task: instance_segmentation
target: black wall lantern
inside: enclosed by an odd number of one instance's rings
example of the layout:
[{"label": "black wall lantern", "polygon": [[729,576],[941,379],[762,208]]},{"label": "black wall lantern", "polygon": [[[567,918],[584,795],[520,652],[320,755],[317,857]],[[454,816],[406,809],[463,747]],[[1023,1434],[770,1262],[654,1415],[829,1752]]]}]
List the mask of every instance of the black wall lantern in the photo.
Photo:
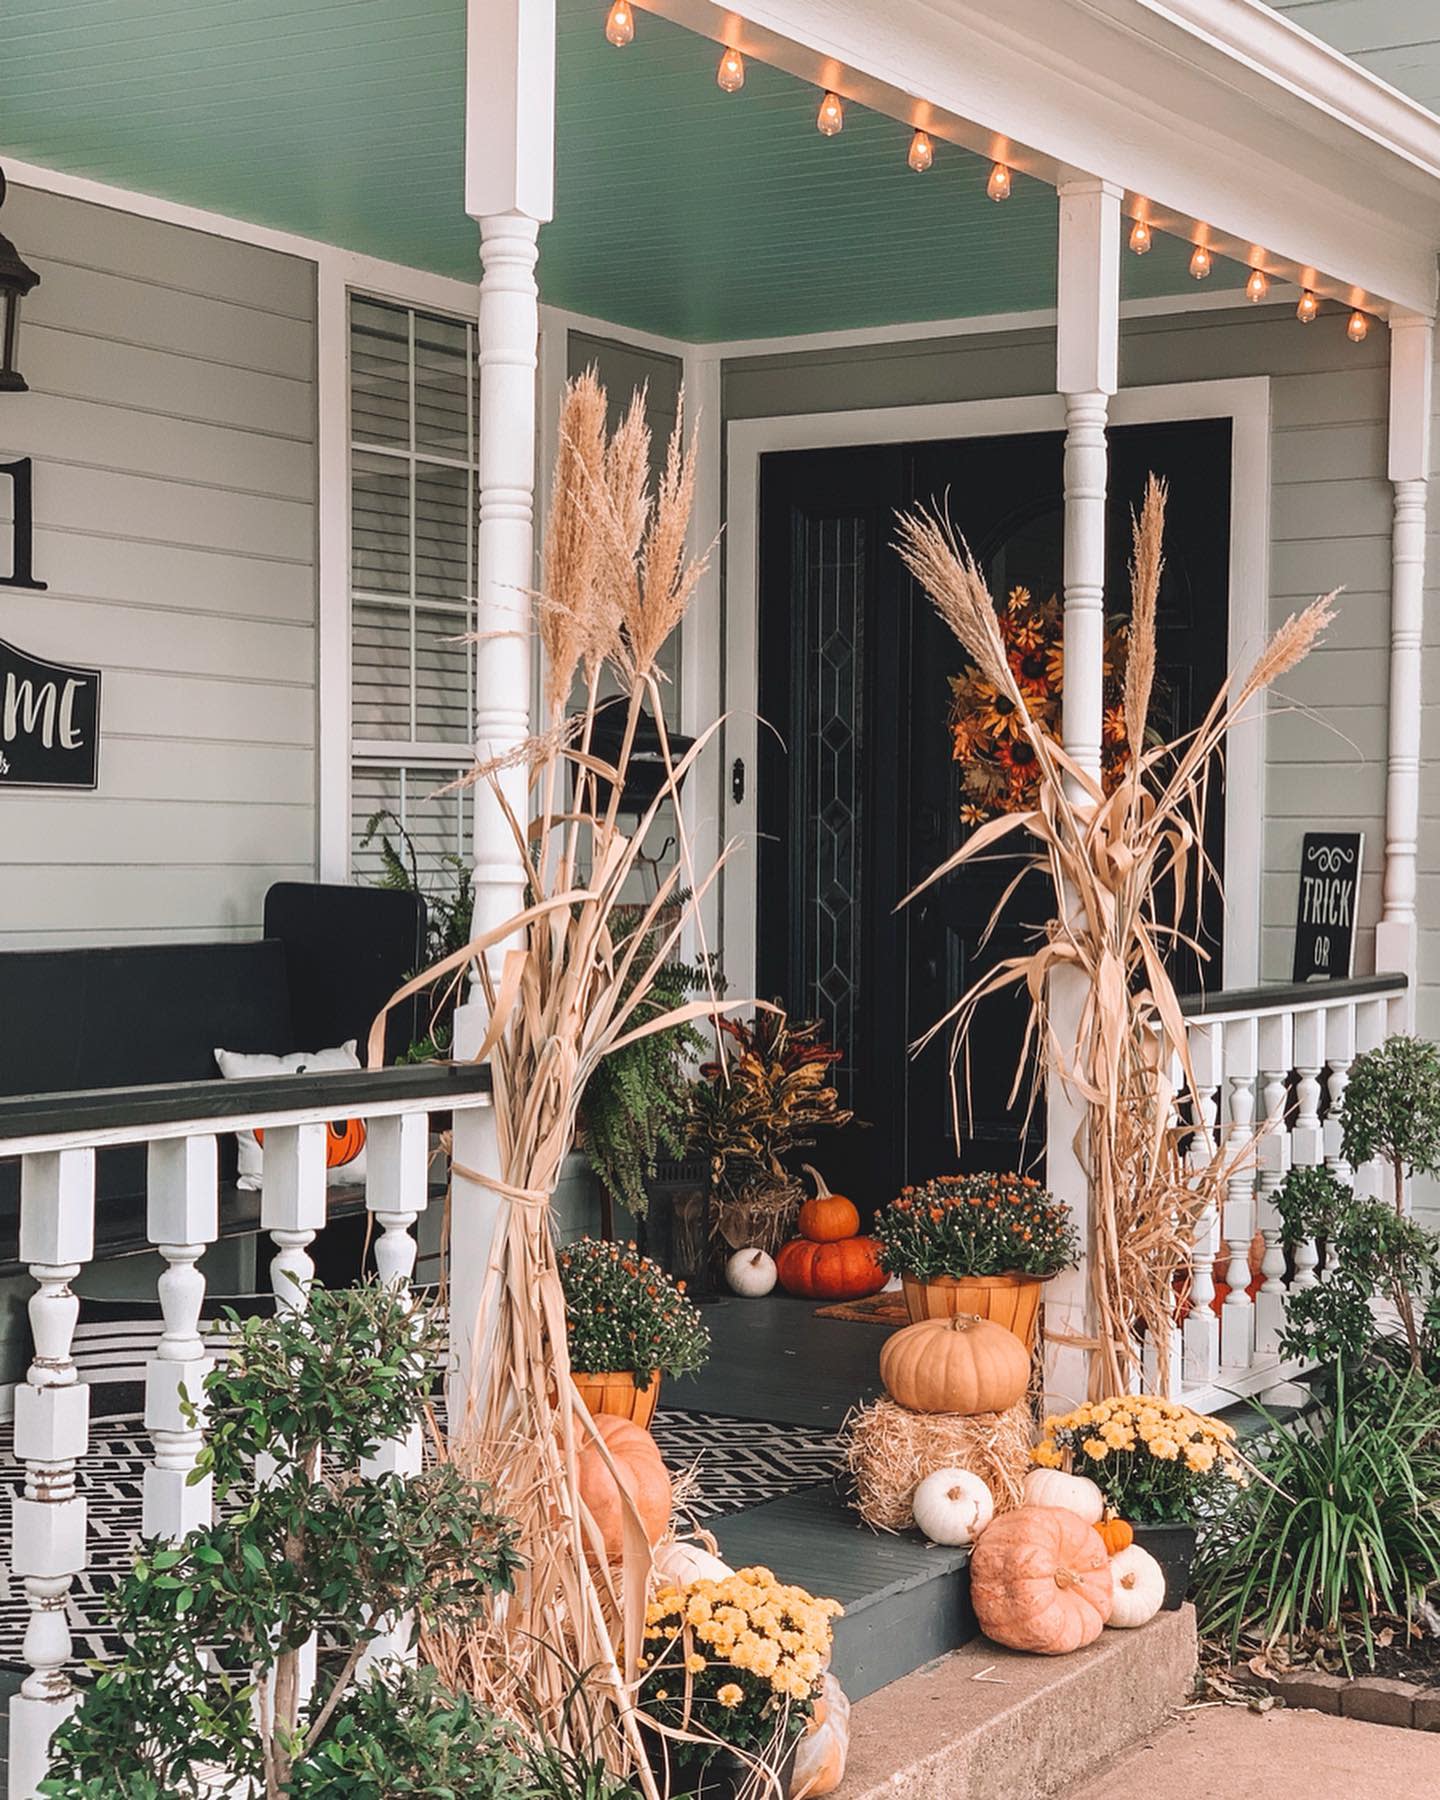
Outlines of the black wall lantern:
[{"label": "black wall lantern", "polygon": [[[0,392],[26,392],[29,387],[17,366],[19,315],[21,299],[38,285],[40,278],[22,259],[10,239],[0,232]],[[0,207],[6,194],[6,179],[0,170]]]}]

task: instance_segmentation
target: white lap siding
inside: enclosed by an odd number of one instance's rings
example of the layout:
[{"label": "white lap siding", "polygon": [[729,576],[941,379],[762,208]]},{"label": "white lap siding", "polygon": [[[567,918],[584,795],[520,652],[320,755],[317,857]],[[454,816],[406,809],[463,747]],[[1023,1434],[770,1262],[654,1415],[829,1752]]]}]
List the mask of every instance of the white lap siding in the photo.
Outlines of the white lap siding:
[{"label": "white lap siding", "polygon": [[316,873],[315,267],[299,259],[74,200],[11,187],[2,225],[43,280],[24,305],[19,360],[32,392],[0,398],[0,460],[34,458],[35,574],[49,584],[45,593],[0,588],[0,635],[36,656],[102,669],[98,792],[0,791],[0,947],[253,935],[269,882]]}]

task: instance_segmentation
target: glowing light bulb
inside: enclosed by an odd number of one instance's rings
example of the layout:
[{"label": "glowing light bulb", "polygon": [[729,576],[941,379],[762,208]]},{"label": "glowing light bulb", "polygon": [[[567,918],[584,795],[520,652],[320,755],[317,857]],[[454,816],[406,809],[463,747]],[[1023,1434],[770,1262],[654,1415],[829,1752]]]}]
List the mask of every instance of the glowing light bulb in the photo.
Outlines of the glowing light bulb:
[{"label": "glowing light bulb", "polygon": [[1212,274],[1213,264],[1210,253],[1204,245],[1195,245],[1189,265],[1189,272],[1197,281],[1207,279]]},{"label": "glowing light bulb", "polygon": [[1347,335],[1352,342],[1361,343],[1367,338],[1369,330],[1369,321],[1367,316],[1363,311],[1356,309],[1351,315],[1347,325]]},{"label": "glowing light bulb", "polygon": [[987,194],[993,201],[1000,202],[1008,199],[1011,194],[1011,171],[1005,164],[997,162],[992,166],[987,183]]},{"label": "glowing light bulb", "polygon": [[717,72],[717,84],[724,92],[735,92],[743,87],[745,80],[745,66],[742,54],[733,48],[727,47],[722,54]]},{"label": "glowing light bulb", "polygon": [[832,92],[826,92],[821,102],[817,117],[817,128],[823,135],[832,136],[839,134],[843,128],[844,120],[843,106],[839,97]]},{"label": "glowing light bulb", "polygon": [[1259,268],[1252,270],[1247,281],[1245,292],[1249,301],[1258,304],[1267,298],[1269,291],[1269,277]]},{"label": "glowing light bulb", "polygon": [[1142,256],[1148,253],[1152,247],[1152,234],[1148,223],[1143,220],[1135,220],[1129,239],[1129,247],[1134,254]]},{"label": "glowing light bulb", "polygon": [[1301,323],[1308,324],[1314,321],[1319,314],[1320,306],[1316,296],[1311,290],[1304,290],[1297,308],[1297,317]]},{"label": "glowing light bulb", "polygon": [[917,129],[914,134],[910,145],[907,159],[909,167],[916,172],[925,172],[933,166],[934,152],[932,141],[924,131]]},{"label": "glowing light bulb", "polygon": [[605,33],[608,42],[615,47],[625,47],[633,41],[635,32],[634,14],[627,0],[614,0],[607,18]]}]

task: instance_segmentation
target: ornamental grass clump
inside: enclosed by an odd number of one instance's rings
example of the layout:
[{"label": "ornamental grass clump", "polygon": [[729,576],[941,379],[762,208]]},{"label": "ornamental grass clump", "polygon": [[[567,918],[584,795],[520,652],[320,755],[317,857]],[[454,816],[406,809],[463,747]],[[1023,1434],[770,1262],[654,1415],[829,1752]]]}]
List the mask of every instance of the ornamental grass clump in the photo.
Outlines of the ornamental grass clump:
[{"label": "ornamental grass clump", "polygon": [[559,1253],[559,1273],[565,1297],[571,1369],[582,1373],[633,1372],[637,1388],[647,1389],[656,1373],[676,1377],[696,1372],[708,1358],[711,1338],[696,1307],[685,1295],[684,1284],[672,1280],[654,1260],[640,1254],[633,1243],[622,1244],[583,1238]]},{"label": "ornamental grass clump", "polygon": [[1211,1502],[1229,1497],[1247,1482],[1247,1469],[1236,1448],[1234,1432],[1228,1425],[1177,1403],[1152,1396],[1125,1395],[1085,1404],[1068,1414],[1046,1418],[1041,1439],[1031,1452],[1032,1461],[1041,1468],[1060,1468],[1069,1463],[1074,1473],[1084,1473],[1099,1485],[1112,1512],[1126,1519],[1151,1524],[1191,1522]]},{"label": "ornamental grass clump", "polygon": [[831,1651],[832,1622],[843,1610],[839,1603],[781,1583],[766,1567],[750,1567],[719,1580],[701,1579],[662,1587],[647,1608],[640,1702],[659,1737],[656,1755],[676,1771],[695,1770],[725,1747],[772,1770],[779,1767],[812,1719]]},{"label": "ornamental grass clump", "polygon": [[1010,1173],[941,1176],[918,1186],[907,1186],[876,1218],[872,1231],[881,1244],[880,1262],[887,1273],[927,1281],[943,1277],[989,1277],[1018,1273],[1047,1278],[1076,1263],[1078,1238],[1069,1207],[1056,1201],[1035,1179]]}]

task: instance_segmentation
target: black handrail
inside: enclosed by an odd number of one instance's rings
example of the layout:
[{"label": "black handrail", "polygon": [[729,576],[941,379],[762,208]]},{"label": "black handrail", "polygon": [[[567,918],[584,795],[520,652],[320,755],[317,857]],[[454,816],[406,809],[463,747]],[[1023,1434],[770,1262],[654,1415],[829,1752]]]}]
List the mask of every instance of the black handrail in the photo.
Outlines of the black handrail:
[{"label": "black handrail", "polygon": [[491,1072],[487,1064],[436,1062],[396,1068],[280,1075],[241,1079],[216,1079],[0,1098],[0,1142],[54,1135],[76,1135],[179,1124],[187,1121],[290,1114],[326,1109],[338,1116],[365,1113],[372,1105],[428,1101],[436,1112],[491,1091]]},{"label": "black handrail", "polygon": [[1404,992],[1410,986],[1405,973],[1387,973],[1309,983],[1277,983],[1245,989],[1221,990],[1213,994],[1188,995],[1180,998],[1180,1010],[1185,1017],[1221,1017],[1243,1015],[1251,1012],[1306,1008],[1328,1003],[1377,997]]}]

